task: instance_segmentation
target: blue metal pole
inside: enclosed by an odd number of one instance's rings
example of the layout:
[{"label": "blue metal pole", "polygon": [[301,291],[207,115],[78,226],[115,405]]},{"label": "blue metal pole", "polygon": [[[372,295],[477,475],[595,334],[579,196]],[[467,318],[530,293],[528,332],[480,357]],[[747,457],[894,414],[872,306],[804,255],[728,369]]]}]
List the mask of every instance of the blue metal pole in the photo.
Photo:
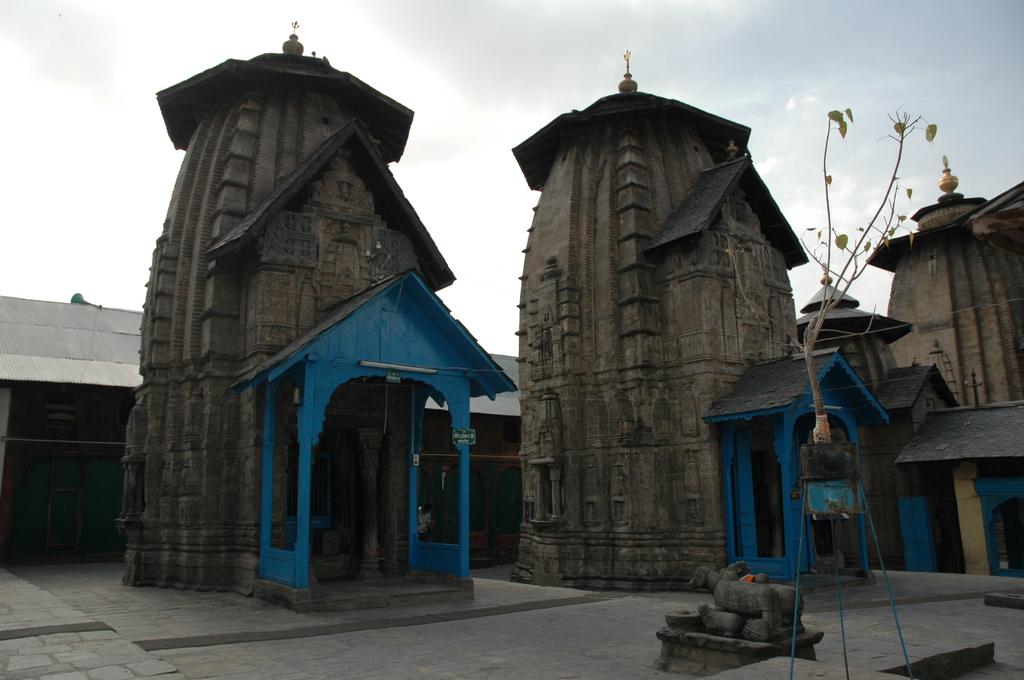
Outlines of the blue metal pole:
[{"label": "blue metal pole", "polygon": [[409,570],[419,570],[419,557],[417,527],[419,501],[418,497],[419,475],[419,467],[414,464],[414,457],[420,450],[422,420],[422,414],[425,397],[419,396],[426,389],[417,385],[410,391],[409,412],[409,450],[407,463],[409,492],[407,514],[407,533]]},{"label": "blue metal pole", "polygon": [[273,465],[276,431],[276,425],[277,381],[266,382],[264,394],[263,440],[262,463],[261,498],[260,554],[259,574],[261,578],[265,578],[268,555],[271,544],[273,515],[272,511],[273,499]]},{"label": "blue metal pole", "polygon": [[[459,469],[458,486],[459,498],[458,553],[459,557],[455,576],[464,577],[469,577],[470,509],[469,487],[470,473],[470,449],[468,444],[458,444],[459,458]],[[458,398],[448,400],[453,428],[468,428],[470,423],[469,406],[468,384],[462,383]]]},{"label": "blue metal pole", "polygon": [[300,407],[299,418],[299,443],[298,486],[296,539],[294,549],[295,558],[293,584],[295,588],[309,588],[310,527],[310,507],[312,464],[312,447],[314,436],[318,433],[313,430],[319,427],[316,399],[316,362],[307,359],[305,363],[305,371],[303,389],[303,402]]}]

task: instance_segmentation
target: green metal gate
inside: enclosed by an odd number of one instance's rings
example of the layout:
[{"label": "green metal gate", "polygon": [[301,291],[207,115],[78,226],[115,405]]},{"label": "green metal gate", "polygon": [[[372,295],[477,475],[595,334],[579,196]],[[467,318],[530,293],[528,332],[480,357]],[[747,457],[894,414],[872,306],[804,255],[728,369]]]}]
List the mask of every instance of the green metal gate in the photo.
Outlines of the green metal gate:
[{"label": "green metal gate", "polygon": [[13,497],[10,545],[10,558],[20,559],[115,553],[124,550],[125,539],[118,534],[114,521],[121,508],[123,479],[121,466],[118,458],[73,456],[49,456],[32,462],[24,472]]}]

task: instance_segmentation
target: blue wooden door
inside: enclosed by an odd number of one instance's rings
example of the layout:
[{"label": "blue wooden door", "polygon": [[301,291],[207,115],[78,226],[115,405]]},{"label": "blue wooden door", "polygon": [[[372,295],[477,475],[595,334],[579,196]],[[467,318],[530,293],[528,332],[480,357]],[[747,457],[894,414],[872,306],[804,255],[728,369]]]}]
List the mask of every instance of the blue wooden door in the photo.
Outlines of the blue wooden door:
[{"label": "blue wooden door", "polygon": [[927,498],[923,497],[900,497],[898,501],[899,517],[904,550],[905,569],[909,571],[923,571],[932,572],[936,571],[936,562],[930,513]]}]

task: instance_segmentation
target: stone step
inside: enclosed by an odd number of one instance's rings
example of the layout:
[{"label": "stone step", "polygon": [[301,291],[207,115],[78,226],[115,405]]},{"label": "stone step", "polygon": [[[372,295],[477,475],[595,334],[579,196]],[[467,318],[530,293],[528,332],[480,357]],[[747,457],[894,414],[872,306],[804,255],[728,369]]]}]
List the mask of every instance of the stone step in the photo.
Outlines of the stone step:
[{"label": "stone step", "polygon": [[[733,669],[711,676],[717,680],[753,680],[784,679],[789,677],[790,661],[789,657],[776,657],[767,660]],[[837,667],[799,658],[794,663],[794,680],[846,680],[845,669],[841,666]],[[856,670],[851,669],[851,676],[859,680],[894,680],[892,675],[874,671]]]},{"label": "stone step", "polygon": [[984,601],[985,606],[1001,607],[1017,609],[1024,609],[1024,594],[1017,593],[997,592],[985,594]]}]

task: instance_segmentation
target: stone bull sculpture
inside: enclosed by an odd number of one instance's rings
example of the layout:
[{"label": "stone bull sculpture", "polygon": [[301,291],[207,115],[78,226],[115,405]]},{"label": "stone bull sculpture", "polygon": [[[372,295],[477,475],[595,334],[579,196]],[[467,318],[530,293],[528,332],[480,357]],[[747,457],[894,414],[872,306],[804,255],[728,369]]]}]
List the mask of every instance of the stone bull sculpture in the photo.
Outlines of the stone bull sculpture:
[{"label": "stone bull sculpture", "polygon": [[[709,589],[712,593],[715,609],[703,604],[698,611],[705,629],[709,633],[758,641],[780,640],[791,633],[796,592],[792,586],[769,583],[767,575],[761,574],[752,577],[741,573],[747,566],[741,562],[729,566],[719,572],[699,567],[690,585]],[[798,634],[803,629],[799,622],[803,607],[802,599],[796,608]]]},{"label": "stone bull sculpture", "polygon": [[[707,675],[774,656],[786,656],[794,650],[798,658],[815,660],[814,646],[822,639],[822,632],[806,631],[800,623],[802,606],[793,587],[781,584],[772,584],[765,574],[752,575],[746,562],[739,561],[720,570],[707,566],[698,567],[690,583],[691,587],[709,590],[715,606],[701,605],[696,614],[686,610],[671,611],[665,616],[666,626],[657,632],[662,648],[656,667],[669,671],[701,675]],[[796,614],[796,639],[792,640],[794,610]]]},{"label": "stone bull sculpture", "polygon": [[695,589],[703,589],[713,593],[718,583],[727,575],[734,580],[751,573],[751,571],[745,561],[737,561],[720,570],[715,569],[713,566],[704,565],[698,566],[688,584]]}]

